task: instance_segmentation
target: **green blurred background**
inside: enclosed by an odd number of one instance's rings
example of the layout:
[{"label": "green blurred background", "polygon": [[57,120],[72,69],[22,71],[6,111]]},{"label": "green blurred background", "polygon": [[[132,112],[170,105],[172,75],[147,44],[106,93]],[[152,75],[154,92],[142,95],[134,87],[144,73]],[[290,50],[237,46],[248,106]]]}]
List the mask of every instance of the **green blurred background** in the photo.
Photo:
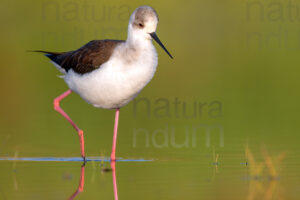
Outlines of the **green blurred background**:
[{"label": "green blurred background", "polygon": [[[117,169],[120,199],[296,199],[300,188],[298,167],[300,162],[299,151],[299,105],[300,19],[300,1],[249,1],[213,1],[209,0],[197,1],[95,1],[45,0],[37,1],[3,0],[0,5],[0,18],[1,22],[0,41],[1,74],[0,83],[1,95],[0,138],[0,157],[76,157],[80,155],[78,137],[73,129],[53,108],[53,99],[68,89],[63,80],[57,77],[59,73],[44,56],[26,51],[33,50],[66,51],[76,49],[93,39],[126,39],[129,16],[135,8],[141,5],[149,5],[155,8],[160,18],[157,34],[174,57],[173,61],[156,45],[159,56],[158,69],[152,81],[139,95],[136,101],[121,109],[117,150],[117,157],[139,159],[155,159],[150,163],[120,163]],[[80,168],[80,163],[23,163],[17,164],[1,161],[0,199],[64,199],[77,185]],[[87,156],[109,156],[111,151],[114,111],[95,108],[85,102],[76,94],[72,94],[60,104],[85,133],[86,151]],[[110,175],[99,173],[98,164],[89,164],[86,189],[79,198],[92,199],[102,195],[106,199],[113,199]],[[272,177],[269,159],[276,169],[276,188],[272,187],[270,197],[268,188],[257,189],[256,195],[249,195],[253,189],[251,175],[260,176],[262,180],[254,180],[263,185],[275,184],[266,177]],[[264,171],[255,173],[247,164],[252,154],[264,167]],[[62,179],[64,173],[73,174],[71,180]],[[231,193],[227,190],[235,187],[240,189]],[[279,165],[279,155],[285,155]],[[18,178],[20,186],[14,187]],[[97,178],[90,178],[94,172]],[[176,108],[175,101],[180,101]]]}]

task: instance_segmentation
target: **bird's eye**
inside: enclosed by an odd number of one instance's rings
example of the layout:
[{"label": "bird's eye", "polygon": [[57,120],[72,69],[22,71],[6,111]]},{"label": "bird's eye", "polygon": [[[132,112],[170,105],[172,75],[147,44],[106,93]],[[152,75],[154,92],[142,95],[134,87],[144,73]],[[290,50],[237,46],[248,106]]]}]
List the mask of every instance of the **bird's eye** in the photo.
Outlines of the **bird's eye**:
[{"label": "bird's eye", "polygon": [[141,23],[139,23],[139,27],[142,28],[145,26]]}]

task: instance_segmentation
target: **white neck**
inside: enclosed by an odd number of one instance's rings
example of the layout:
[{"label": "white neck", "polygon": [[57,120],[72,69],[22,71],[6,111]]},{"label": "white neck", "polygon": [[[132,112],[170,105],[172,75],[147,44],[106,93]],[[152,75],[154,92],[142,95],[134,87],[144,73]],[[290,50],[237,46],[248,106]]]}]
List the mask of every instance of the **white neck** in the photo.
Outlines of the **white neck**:
[{"label": "white neck", "polygon": [[[128,30],[128,34],[126,42],[129,46],[134,48],[137,49],[141,49],[149,47],[149,45],[152,45],[152,43],[151,39],[148,39],[145,37],[145,33],[140,30],[134,30],[131,25],[129,25]],[[150,34],[149,37],[150,38]]]}]

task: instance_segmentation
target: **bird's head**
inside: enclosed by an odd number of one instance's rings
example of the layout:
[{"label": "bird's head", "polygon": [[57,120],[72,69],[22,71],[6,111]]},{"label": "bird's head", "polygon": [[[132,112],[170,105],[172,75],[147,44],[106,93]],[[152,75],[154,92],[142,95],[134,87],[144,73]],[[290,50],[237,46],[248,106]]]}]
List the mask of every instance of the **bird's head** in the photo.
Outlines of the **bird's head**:
[{"label": "bird's head", "polygon": [[152,7],[148,6],[142,6],[138,8],[132,13],[132,14],[130,18],[128,30],[129,37],[139,40],[149,40],[154,39],[166,52],[171,58],[173,58],[171,55],[161,42],[156,34],[156,30],[158,22],[159,21],[157,13]]}]

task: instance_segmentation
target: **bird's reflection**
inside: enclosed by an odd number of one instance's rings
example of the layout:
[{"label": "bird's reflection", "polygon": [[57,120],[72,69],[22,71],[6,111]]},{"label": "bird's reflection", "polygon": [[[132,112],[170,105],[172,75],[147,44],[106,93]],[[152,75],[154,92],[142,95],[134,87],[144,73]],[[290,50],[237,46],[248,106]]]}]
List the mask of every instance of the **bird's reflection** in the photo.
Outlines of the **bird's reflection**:
[{"label": "bird's reflection", "polygon": [[85,167],[85,163],[81,166],[80,177],[79,184],[76,190],[69,198],[69,200],[73,200],[77,195],[83,191],[84,187],[84,183]]},{"label": "bird's reflection", "polygon": [[116,162],[114,161],[112,161],[111,164],[112,171],[113,183],[114,196],[115,200],[118,200],[118,192],[117,187],[116,172],[115,166]]},{"label": "bird's reflection", "polygon": [[[84,184],[85,168],[86,163],[84,163],[81,167],[80,173],[80,177],[79,184],[75,191],[69,198],[69,200],[72,200],[82,192],[83,192],[84,188]],[[114,200],[118,200],[117,182],[116,177],[116,163],[115,161],[111,161],[111,169],[113,181],[113,182]],[[107,171],[108,173],[108,170]]]}]

